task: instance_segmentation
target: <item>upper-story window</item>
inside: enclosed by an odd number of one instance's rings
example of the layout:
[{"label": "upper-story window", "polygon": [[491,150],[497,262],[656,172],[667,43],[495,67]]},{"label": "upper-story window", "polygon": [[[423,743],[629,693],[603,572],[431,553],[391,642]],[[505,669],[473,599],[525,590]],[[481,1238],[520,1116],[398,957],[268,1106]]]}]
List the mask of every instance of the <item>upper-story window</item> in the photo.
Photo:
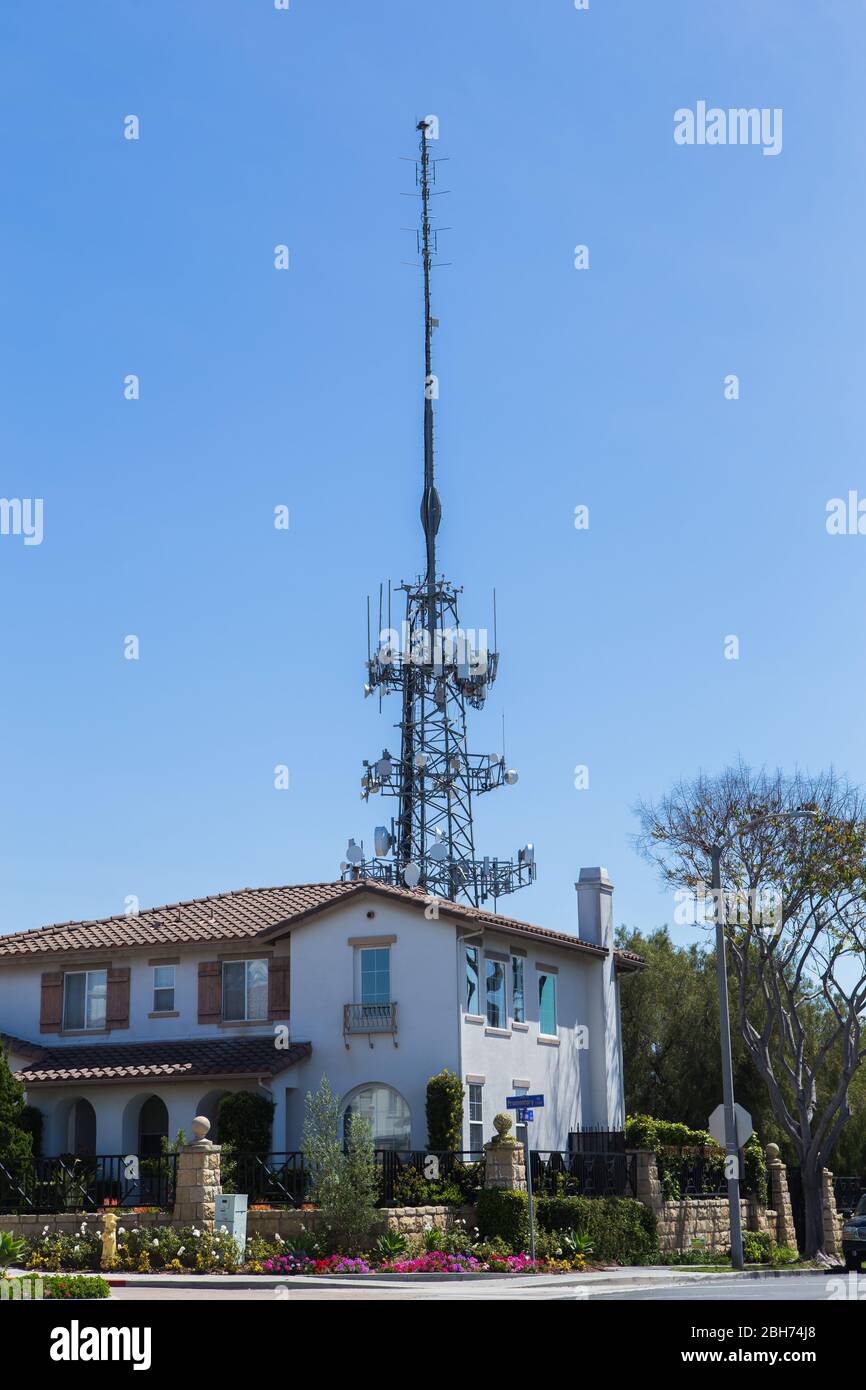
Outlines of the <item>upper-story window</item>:
[{"label": "upper-story window", "polygon": [[360,1002],[364,1007],[391,1003],[390,964],[390,947],[378,947],[362,948],[360,952]]},{"label": "upper-story window", "polygon": [[474,1154],[483,1155],[483,1089],[480,1083],[469,1083],[468,1088],[469,1134],[469,1149]]},{"label": "upper-story window", "polygon": [[512,1017],[515,1022],[525,1022],[525,998],[524,969],[525,963],[523,957],[513,956],[511,961],[512,969]]},{"label": "upper-story window", "polygon": [[64,1003],[63,1026],[67,1030],[104,1029],[106,1024],[107,972],[103,969],[68,973],[64,976]]},{"label": "upper-story window", "polygon": [[465,1002],[466,1012],[471,1015],[477,1015],[480,1009],[479,992],[479,956],[478,947],[468,945],[465,949],[466,989]]},{"label": "upper-story window", "polygon": [[154,967],[153,1012],[173,1012],[175,1008],[175,965],[163,965]]},{"label": "upper-story window", "polygon": [[556,975],[540,971],[538,977],[539,999],[539,1032],[544,1035],[553,1036],[557,1035]]},{"label": "upper-story window", "polygon": [[486,992],[487,1022],[490,1027],[501,1028],[506,1027],[506,980],[505,963],[487,957],[486,964]]},{"label": "upper-story window", "polygon": [[222,1016],[224,1021],[263,1021],[267,1019],[268,1007],[268,960],[225,961],[223,965]]}]

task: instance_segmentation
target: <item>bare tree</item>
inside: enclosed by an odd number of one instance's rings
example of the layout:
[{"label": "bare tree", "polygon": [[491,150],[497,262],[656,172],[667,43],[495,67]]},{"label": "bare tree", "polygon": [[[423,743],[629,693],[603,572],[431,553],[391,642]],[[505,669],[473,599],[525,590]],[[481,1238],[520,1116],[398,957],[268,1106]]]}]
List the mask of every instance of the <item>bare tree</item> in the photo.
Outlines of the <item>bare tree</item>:
[{"label": "bare tree", "polygon": [[[722,846],[722,901],[727,949],[733,969],[732,1010],[749,1054],[768,1089],[774,1115],[790,1141],[801,1168],[805,1208],[805,1254],[811,1258],[824,1250],[821,1196],[821,1172],[849,1116],[848,1086],[866,1055],[866,808],[862,794],[831,772],[815,776],[756,773],[741,764],[713,777],[703,775],[678,785],[656,805],[641,804],[638,849],[660,868],[663,878],[702,897],[709,880],[712,848]],[[810,814],[791,819],[793,811]]]}]

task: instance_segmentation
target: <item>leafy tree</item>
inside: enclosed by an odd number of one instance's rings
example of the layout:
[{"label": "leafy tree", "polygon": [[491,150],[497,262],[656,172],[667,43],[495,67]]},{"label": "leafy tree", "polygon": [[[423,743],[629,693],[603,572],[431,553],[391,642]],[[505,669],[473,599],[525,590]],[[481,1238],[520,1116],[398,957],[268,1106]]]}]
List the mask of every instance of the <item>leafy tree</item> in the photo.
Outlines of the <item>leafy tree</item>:
[{"label": "leafy tree", "polygon": [[317,1091],[306,1094],[302,1148],[306,1165],[311,1175],[312,1196],[318,1207],[326,1239],[336,1248],[350,1251],[361,1249],[368,1240],[375,1217],[378,1182],[371,1127],[364,1117],[353,1116],[349,1125],[345,1152],[341,1140],[343,1106],[341,1098],[332,1092],[327,1077],[323,1076]]},{"label": "leafy tree", "polygon": [[[863,1018],[866,1007],[866,804],[861,794],[831,772],[816,776],[755,773],[742,763],[713,778],[701,774],[692,782],[680,783],[656,805],[642,805],[640,848],[658,865],[665,880],[701,895],[706,893],[714,850],[723,850],[721,911],[732,974],[736,1021],[748,1055],[766,1086],[774,1116],[799,1161],[804,1191],[806,1256],[821,1253],[824,1242],[821,1202],[821,1174],[851,1115],[850,1090],[866,1053]],[[763,910],[769,890],[776,905],[768,920]]]},{"label": "leafy tree", "polygon": [[462,1147],[463,1105],[463,1086],[459,1078],[447,1069],[428,1079],[426,1095],[426,1113],[429,1149],[435,1152],[447,1152],[460,1151]]},{"label": "leafy tree", "polygon": [[6,1048],[0,1043],[0,1162],[11,1172],[17,1172],[32,1159],[32,1134],[26,1129],[24,1087],[12,1074],[9,1066]]},{"label": "leafy tree", "polygon": [[242,1092],[226,1094],[219,1101],[217,1116],[218,1131],[221,1144],[229,1145],[235,1153],[266,1153],[270,1151],[272,1122],[275,1105],[269,1098],[250,1092]]}]

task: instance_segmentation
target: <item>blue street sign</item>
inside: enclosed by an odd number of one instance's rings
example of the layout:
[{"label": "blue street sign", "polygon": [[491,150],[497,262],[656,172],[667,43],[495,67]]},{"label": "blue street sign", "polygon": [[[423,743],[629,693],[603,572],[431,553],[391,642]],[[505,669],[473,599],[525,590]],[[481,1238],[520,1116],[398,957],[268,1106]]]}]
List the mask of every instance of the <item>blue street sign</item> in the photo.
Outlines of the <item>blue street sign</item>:
[{"label": "blue street sign", "polygon": [[518,1123],[525,1124],[525,1123],[534,1121],[534,1113],[532,1109],[518,1109],[516,1113]]},{"label": "blue street sign", "polygon": [[542,1108],[544,1105],[544,1096],[540,1094],[533,1095],[522,1095],[510,1096],[506,1098],[506,1105],[508,1109]]}]

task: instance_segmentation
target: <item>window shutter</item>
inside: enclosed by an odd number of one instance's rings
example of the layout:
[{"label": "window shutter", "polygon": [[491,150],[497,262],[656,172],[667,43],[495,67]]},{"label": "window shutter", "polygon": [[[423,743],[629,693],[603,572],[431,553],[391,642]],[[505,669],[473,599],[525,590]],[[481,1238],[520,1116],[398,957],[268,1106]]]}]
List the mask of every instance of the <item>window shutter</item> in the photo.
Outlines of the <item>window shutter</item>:
[{"label": "window shutter", "polygon": [[130,984],[130,967],[116,967],[107,971],[107,997],[106,1024],[109,1029],[129,1028]]},{"label": "window shutter", "polygon": [[268,963],[268,1020],[288,1019],[290,1015],[290,956],[281,956],[270,959]]},{"label": "window shutter", "polygon": [[198,1020],[199,1024],[216,1023],[221,1022],[221,993],[222,971],[220,961],[200,962],[198,968]]},{"label": "window shutter", "polygon": [[62,1024],[63,1000],[63,974],[59,972],[42,973],[41,984],[40,1032],[53,1032],[60,1031]]}]

